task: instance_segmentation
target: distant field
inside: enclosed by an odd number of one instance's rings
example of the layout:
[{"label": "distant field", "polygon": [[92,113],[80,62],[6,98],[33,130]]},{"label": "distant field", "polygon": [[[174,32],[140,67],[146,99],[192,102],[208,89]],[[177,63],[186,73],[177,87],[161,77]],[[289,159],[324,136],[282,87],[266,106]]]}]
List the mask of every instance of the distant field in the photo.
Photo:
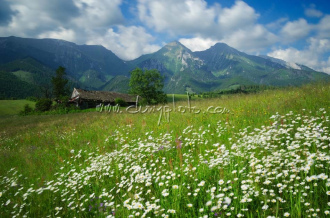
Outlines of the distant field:
[{"label": "distant field", "polygon": [[23,110],[25,104],[29,104],[33,109],[35,106],[35,102],[30,101],[26,100],[0,100],[0,116],[13,115],[14,115],[18,114],[21,110]]},{"label": "distant field", "polygon": [[[175,102],[180,101],[187,101],[188,99],[187,95],[185,94],[174,94],[174,100]],[[168,103],[172,103],[173,101],[173,94],[167,94],[167,99]],[[195,96],[191,96],[191,98],[192,100],[199,99],[196,94]]]}]

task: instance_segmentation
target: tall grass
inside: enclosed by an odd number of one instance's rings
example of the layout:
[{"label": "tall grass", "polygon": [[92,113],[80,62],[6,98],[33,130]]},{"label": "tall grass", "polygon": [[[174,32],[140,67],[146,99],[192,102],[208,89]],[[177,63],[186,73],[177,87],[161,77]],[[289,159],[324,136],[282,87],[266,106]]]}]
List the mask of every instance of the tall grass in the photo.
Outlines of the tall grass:
[{"label": "tall grass", "polygon": [[[96,112],[58,115],[15,117],[0,120],[0,198],[1,216],[26,216],[30,217],[61,216],[116,216],[120,217],[161,216],[183,217],[224,216],[266,217],[271,216],[281,217],[286,215],[294,217],[323,216],[329,211],[329,119],[327,114],[329,110],[330,88],[329,84],[319,84],[281,90],[275,90],[249,95],[227,95],[218,99],[196,100],[190,102],[191,106],[201,109],[200,114],[190,113],[188,107],[184,113],[178,111],[178,106],[189,106],[187,101],[176,102],[176,110],[169,113],[169,120],[157,110],[153,113],[127,113],[123,107],[121,113]],[[206,111],[210,106],[226,108],[228,111],[213,114]],[[172,107],[172,101],[167,106]]]}]

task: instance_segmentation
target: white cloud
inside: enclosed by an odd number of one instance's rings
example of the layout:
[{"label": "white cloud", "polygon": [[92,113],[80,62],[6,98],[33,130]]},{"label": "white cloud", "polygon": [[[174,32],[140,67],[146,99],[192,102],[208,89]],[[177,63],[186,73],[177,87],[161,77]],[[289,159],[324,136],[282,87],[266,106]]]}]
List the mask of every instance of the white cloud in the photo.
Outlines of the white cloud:
[{"label": "white cloud", "polygon": [[305,9],[305,15],[309,17],[314,17],[319,18],[323,16],[323,13],[320,11],[316,9],[315,10],[315,5],[311,4],[313,5],[310,5],[310,7]]},{"label": "white cloud", "polygon": [[204,31],[208,31],[213,28],[214,24],[214,20],[216,16],[217,6],[208,7],[207,3],[203,0],[185,0],[181,1],[173,0],[138,0],[138,8],[139,16],[140,20],[146,23],[150,27],[160,32],[164,31],[175,35],[180,34],[193,34],[200,33]]},{"label": "white cloud", "polygon": [[228,35],[223,38],[222,42],[226,43],[231,46],[239,50],[247,52],[256,52],[264,50],[265,48],[274,43],[278,41],[278,37],[272,33],[270,32],[261,25],[255,25],[248,28],[240,29]]},{"label": "white cloud", "polygon": [[236,3],[230,8],[225,8],[221,11],[218,19],[219,25],[222,31],[236,31],[239,29],[249,26],[254,25],[254,24],[259,16],[252,7],[251,7],[244,2],[242,1],[236,1]]},{"label": "white cloud", "polygon": [[330,15],[328,15],[321,19],[321,20],[317,26],[317,29],[319,37],[326,38],[330,38]]},{"label": "white cloud", "polygon": [[114,52],[117,56],[125,60],[130,60],[138,57],[142,55],[142,54],[146,54],[154,52],[160,49],[160,46],[150,43],[154,41],[153,36],[147,33],[143,27],[131,26],[127,27],[119,25],[118,27],[118,31],[116,31],[112,28],[108,29],[105,35],[90,35],[89,39],[86,44],[94,44],[92,45],[98,44],[102,45]]},{"label": "white cloud", "polygon": [[283,28],[282,27],[281,34],[282,36],[284,41],[286,42],[290,42],[298,40],[307,36],[313,28],[312,25],[309,25],[306,20],[301,18],[301,19],[294,21],[287,22]]},{"label": "white cloud", "polygon": [[192,51],[202,51],[207,49],[216,44],[218,41],[210,39],[206,39],[198,37],[194,37],[196,38],[182,38],[178,41],[184,45]]},{"label": "white cloud", "polygon": [[120,7],[122,0],[101,1],[95,0],[74,0],[75,5],[79,8],[81,16],[74,19],[74,23],[78,26],[90,29],[99,28],[104,28],[111,25],[120,24],[125,20],[121,12]]},{"label": "white cloud", "polygon": [[282,28],[284,23],[288,21],[288,18],[287,17],[283,17],[278,19],[277,20],[266,25],[266,27],[270,29],[275,30]]},{"label": "white cloud", "polygon": [[327,61],[322,62],[322,66],[321,71],[326,73],[330,74],[330,56]]},{"label": "white cloud", "polygon": [[292,62],[302,64],[312,68],[313,69],[325,72],[330,74],[330,58],[324,60],[324,54],[330,52],[330,40],[326,39],[319,39],[311,37],[308,41],[309,46],[303,50],[299,50],[295,48],[291,47],[284,49],[278,49],[268,53],[268,56],[284,60],[288,62]]},{"label": "white cloud", "polygon": [[101,1],[91,0],[59,0],[53,1],[37,0],[29,1],[28,3],[24,0],[7,1],[12,12],[10,22],[5,26],[0,26],[0,35],[12,35],[24,37],[37,37],[41,35],[56,35],[55,32],[63,32],[63,29],[69,29],[75,32],[81,32],[80,37],[85,35],[81,31],[94,29],[98,31],[108,29],[109,26],[122,23],[124,19],[120,9],[120,7],[122,0]]},{"label": "white cloud", "polygon": [[49,38],[60,39],[73,42],[74,41],[76,40],[76,36],[75,32],[71,29],[66,29],[62,27],[59,27],[58,30],[50,31],[42,33],[39,36],[38,34],[38,38]]}]

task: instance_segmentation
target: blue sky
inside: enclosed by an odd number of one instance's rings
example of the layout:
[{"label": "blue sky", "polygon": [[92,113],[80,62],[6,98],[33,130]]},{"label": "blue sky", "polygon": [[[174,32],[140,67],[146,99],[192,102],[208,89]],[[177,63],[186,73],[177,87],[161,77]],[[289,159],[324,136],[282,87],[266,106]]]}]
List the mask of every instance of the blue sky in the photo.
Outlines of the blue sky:
[{"label": "blue sky", "polygon": [[305,65],[330,74],[330,0],[244,0],[104,0],[53,0],[0,0],[0,36],[12,36],[35,38],[54,38],[66,40],[79,44],[93,44],[102,45],[112,51],[123,60],[130,60],[136,58],[143,54],[154,52],[171,41],[178,40],[193,51],[204,50],[218,42],[223,42],[243,52],[256,55],[262,54]]}]

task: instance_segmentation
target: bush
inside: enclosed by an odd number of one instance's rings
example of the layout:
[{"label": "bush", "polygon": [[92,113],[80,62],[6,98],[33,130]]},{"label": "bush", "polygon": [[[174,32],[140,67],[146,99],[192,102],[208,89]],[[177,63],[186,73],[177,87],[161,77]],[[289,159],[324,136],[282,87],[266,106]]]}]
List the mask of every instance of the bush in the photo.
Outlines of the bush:
[{"label": "bush", "polygon": [[29,104],[25,104],[24,109],[18,113],[21,115],[26,115],[31,114],[33,110],[32,107],[31,108]]},{"label": "bush", "polygon": [[40,112],[49,111],[51,108],[52,104],[52,100],[45,98],[43,98],[37,101],[35,106],[35,110]]},{"label": "bush", "polygon": [[122,107],[123,107],[127,106],[127,102],[120,98],[116,98],[115,101],[115,105],[117,105],[117,104]]}]

